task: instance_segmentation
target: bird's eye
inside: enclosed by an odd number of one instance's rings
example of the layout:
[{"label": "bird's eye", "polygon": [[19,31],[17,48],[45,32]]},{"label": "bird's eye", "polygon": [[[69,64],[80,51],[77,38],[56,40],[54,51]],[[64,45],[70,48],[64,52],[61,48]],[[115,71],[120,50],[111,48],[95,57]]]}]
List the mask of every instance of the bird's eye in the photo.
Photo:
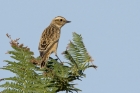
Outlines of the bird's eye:
[{"label": "bird's eye", "polygon": [[60,21],[63,21],[61,18]]}]

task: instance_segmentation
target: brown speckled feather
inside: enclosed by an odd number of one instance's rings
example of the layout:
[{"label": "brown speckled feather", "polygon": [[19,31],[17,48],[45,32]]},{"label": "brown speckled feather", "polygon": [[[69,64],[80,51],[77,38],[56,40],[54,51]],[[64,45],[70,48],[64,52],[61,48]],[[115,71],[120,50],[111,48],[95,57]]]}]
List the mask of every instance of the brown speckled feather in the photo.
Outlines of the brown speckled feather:
[{"label": "brown speckled feather", "polygon": [[[39,45],[40,56],[43,58],[43,61],[47,60],[49,57],[51,53],[56,52],[58,43],[60,36],[60,29],[57,27],[53,25],[50,25],[50,26],[46,28],[42,34]],[[44,64],[45,63],[41,63],[41,64],[41,68],[43,65],[42,64]]]}]

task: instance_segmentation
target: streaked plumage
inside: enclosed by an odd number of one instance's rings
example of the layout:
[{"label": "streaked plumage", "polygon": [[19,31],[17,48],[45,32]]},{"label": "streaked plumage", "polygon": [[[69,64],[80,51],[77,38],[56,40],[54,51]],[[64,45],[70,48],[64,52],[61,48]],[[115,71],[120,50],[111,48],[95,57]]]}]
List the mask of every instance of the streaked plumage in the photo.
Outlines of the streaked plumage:
[{"label": "streaked plumage", "polygon": [[49,26],[44,30],[40,39],[39,45],[38,50],[39,48],[40,56],[42,57],[41,64],[41,68],[42,68],[44,67],[46,63],[45,63],[48,58],[49,58],[51,53],[55,53],[55,54],[58,58],[57,53],[57,49],[60,36],[61,28],[63,26],[67,23],[70,23],[70,21],[67,21],[64,17],[58,16],[54,18]]}]

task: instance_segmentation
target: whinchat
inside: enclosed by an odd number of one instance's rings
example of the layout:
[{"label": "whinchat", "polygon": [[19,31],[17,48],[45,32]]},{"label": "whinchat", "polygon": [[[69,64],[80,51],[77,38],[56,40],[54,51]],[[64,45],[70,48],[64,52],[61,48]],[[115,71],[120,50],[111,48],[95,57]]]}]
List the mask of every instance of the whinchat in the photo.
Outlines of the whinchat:
[{"label": "whinchat", "polygon": [[72,21],[67,21],[64,17],[60,16],[58,16],[54,18],[50,24],[43,32],[41,36],[38,49],[39,49],[41,60],[41,68],[44,68],[46,64],[46,62],[50,56],[51,53],[55,53],[55,56],[60,60],[58,56],[57,55],[57,49],[60,36],[61,31],[61,27],[65,25],[66,23],[70,23]]}]

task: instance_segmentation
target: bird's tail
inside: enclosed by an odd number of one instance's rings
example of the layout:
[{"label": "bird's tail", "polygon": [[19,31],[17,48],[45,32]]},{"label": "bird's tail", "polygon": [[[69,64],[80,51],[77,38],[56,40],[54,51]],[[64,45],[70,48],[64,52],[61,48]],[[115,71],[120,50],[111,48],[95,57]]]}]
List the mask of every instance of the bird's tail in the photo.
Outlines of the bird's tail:
[{"label": "bird's tail", "polygon": [[42,57],[41,62],[41,66],[39,67],[44,68],[46,65],[47,60],[48,61],[50,54],[51,53],[47,53]]}]

